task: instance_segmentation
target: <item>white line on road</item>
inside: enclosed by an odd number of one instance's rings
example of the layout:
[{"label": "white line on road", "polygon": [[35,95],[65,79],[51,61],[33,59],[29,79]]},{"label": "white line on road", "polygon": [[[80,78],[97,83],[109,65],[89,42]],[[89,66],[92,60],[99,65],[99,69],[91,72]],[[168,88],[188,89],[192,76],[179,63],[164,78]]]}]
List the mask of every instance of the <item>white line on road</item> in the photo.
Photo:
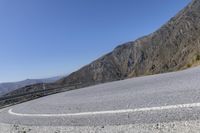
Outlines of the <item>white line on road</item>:
[{"label": "white line on road", "polygon": [[149,107],[145,108],[131,109],[116,110],[104,111],[88,112],[77,113],[61,114],[25,114],[13,112],[13,110],[11,109],[8,110],[8,113],[12,115],[18,116],[29,117],[59,117],[76,116],[80,116],[95,115],[99,115],[112,114],[129,113],[139,112],[154,111],[167,110],[172,109],[189,108],[196,107],[200,107],[200,103],[193,103],[189,104],[185,104],[173,105],[157,107]]}]

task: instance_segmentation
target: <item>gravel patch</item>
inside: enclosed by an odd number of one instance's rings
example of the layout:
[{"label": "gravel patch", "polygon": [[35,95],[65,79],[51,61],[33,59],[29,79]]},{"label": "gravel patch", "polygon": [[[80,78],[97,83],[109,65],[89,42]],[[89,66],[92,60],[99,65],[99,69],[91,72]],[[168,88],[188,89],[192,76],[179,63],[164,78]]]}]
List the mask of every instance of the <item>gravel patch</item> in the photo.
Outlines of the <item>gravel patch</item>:
[{"label": "gravel patch", "polygon": [[0,133],[134,133],[132,132],[137,133],[196,133],[200,131],[200,122],[199,120],[197,121],[188,121],[174,122],[164,123],[144,124],[135,124],[129,125],[109,126],[98,126],[94,127],[90,126],[76,127],[53,127],[45,126],[41,127],[35,126],[12,125],[8,124],[0,124]]}]

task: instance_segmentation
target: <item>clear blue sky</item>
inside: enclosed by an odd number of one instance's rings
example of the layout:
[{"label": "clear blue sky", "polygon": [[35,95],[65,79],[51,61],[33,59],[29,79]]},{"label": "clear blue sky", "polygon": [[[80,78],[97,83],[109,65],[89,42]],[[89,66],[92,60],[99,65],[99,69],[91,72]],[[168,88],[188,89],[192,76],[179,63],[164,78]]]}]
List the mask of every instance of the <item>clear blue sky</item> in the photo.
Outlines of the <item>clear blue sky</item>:
[{"label": "clear blue sky", "polygon": [[17,81],[29,78],[42,78],[66,74],[78,69],[79,68],[106,53],[111,51],[115,47],[120,44],[125,42],[134,40],[137,38],[150,33],[154,31],[169,20],[173,16],[190,2],[190,0],[0,0],[0,82]]}]

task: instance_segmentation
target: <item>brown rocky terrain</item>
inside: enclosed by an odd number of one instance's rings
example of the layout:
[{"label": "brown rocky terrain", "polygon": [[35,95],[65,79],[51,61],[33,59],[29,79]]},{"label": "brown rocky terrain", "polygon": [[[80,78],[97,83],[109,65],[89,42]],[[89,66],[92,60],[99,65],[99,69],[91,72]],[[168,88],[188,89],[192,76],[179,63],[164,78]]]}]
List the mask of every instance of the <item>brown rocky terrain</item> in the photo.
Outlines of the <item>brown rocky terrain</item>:
[{"label": "brown rocky terrain", "polygon": [[134,77],[143,75],[154,74],[172,71],[176,71],[194,65],[200,58],[200,0],[194,0],[193,2],[180,12],[168,22],[155,32],[147,36],[140,38],[135,41],[126,43],[121,45],[116,48],[110,53],[100,58],[88,65],[57,82],[57,83],[61,84],[70,85],[78,83],[85,84],[93,84]]},{"label": "brown rocky terrain", "polygon": [[[191,3],[165,24],[159,29],[151,34],[130,42],[121,45],[117,47],[111,52],[87,65],[79,70],[60,80],[52,84],[45,84],[46,88],[50,89],[54,89],[58,87],[78,85],[79,86],[74,88],[79,88],[92,85],[134,77],[146,75],[162,73],[166,72],[175,71],[187,68],[198,64],[200,60],[200,0],[193,0]],[[41,85],[33,85],[35,86],[30,86],[19,89],[7,95],[20,94],[21,92],[34,91],[37,87],[37,90],[44,89]]]}]

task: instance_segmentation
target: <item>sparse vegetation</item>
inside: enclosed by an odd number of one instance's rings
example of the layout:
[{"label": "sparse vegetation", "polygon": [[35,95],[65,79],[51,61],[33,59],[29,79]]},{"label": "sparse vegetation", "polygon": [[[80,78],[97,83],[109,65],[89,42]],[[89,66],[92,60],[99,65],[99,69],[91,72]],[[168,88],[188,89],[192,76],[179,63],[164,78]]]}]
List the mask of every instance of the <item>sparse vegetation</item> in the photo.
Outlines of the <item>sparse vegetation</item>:
[{"label": "sparse vegetation", "polygon": [[196,61],[200,61],[200,56],[199,53],[196,57]]},{"label": "sparse vegetation", "polygon": [[189,69],[192,65],[193,64],[187,64],[187,66]]}]

